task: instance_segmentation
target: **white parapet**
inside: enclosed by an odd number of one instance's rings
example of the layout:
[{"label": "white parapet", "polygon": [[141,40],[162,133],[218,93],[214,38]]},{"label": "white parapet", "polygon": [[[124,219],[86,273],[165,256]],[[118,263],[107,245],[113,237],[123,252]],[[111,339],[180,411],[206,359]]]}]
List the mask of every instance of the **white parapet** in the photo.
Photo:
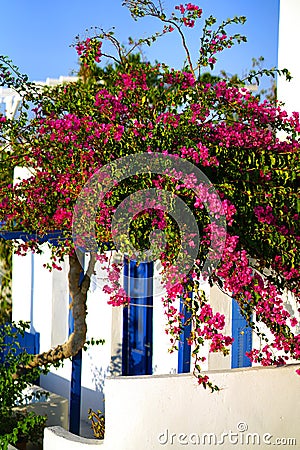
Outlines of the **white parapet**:
[{"label": "white parapet", "polygon": [[51,427],[45,429],[44,436],[43,446],[44,450],[79,450],[84,450],[85,448],[88,450],[99,450],[101,447],[101,450],[106,448],[103,442],[98,440],[84,438],[73,434],[67,431],[60,427]]},{"label": "white parapet", "polygon": [[290,448],[300,448],[300,411],[297,407],[300,396],[300,380],[295,371],[300,368],[300,364],[274,368],[253,368],[206,372],[210,377],[212,382],[219,386],[220,391],[212,393],[208,389],[204,390],[190,374],[150,376],[122,377],[106,379],[106,429],[104,441],[79,438],[57,427],[45,429],[44,450],[72,450],[83,449],[96,450],[101,445],[102,450],[157,450],[165,448],[176,450],[184,448],[201,448],[205,449],[220,448],[227,450],[234,448],[269,448],[280,445]]}]

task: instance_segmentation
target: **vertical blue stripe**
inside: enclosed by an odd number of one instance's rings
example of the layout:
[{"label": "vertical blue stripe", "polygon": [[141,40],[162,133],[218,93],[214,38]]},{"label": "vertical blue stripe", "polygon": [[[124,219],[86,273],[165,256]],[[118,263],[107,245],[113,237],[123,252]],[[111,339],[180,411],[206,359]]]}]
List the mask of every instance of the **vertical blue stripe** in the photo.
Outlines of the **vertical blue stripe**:
[{"label": "vertical blue stripe", "polygon": [[[69,307],[68,325],[69,329],[69,337],[74,331],[74,321],[71,307]],[[69,295],[69,306],[70,306],[72,302],[72,298],[70,294]]]},{"label": "vertical blue stripe", "polygon": [[81,401],[81,383],[82,361],[82,350],[80,350],[72,359],[71,385],[70,400],[70,418],[69,431],[74,434],[79,435],[80,431],[80,423]]},{"label": "vertical blue stripe", "polygon": [[34,333],[33,320],[34,312],[33,314],[34,306],[34,254],[35,253],[31,252],[31,283],[30,302],[30,332],[33,333]]},{"label": "vertical blue stripe", "polygon": [[[178,373],[189,373],[190,371],[191,350],[191,346],[188,344],[187,340],[190,336],[191,330],[191,322],[186,326],[181,334],[179,343],[178,354]],[[187,311],[187,309],[184,304],[184,301],[182,297],[180,297],[180,312],[184,314],[184,318],[182,319],[182,323],[184,323],[191,317],[191,313]],[[190,298],[193,294],[191,291]]]},{"label": "vertical blue stripe", "polygon": [[[70,416],[69,431],[74,434],[79,435],[80,431],[80,423],[81,401],[81,384],[82,362],[82,350],[80,350],[72,359],[71,385],[70,394]],[[69,315],[69,335],[74,331],[74,319],[72,314],[72,310],[70,308]],[[84,270],[82,270],[80,275],[79,284],[81,284],[84,276]],[[84,253],[82,253],[82,258],[81,263],[84,267]],[[70,296],[70,303],[72,300]]]},{"label": "vertical blue stripe", "polygon": [[[129,314],[129,310],[128,306],[124,306],[123,311],[123,327],[122,350],[122,375],[128,375],[128,367],[129,347],[129,333],[128,326]],[[126,258],[124,258],[124,282],[123,286],[125,291],[128,296],[129,294],[129,285],[128,281],[129,273],[129,264]]]}]

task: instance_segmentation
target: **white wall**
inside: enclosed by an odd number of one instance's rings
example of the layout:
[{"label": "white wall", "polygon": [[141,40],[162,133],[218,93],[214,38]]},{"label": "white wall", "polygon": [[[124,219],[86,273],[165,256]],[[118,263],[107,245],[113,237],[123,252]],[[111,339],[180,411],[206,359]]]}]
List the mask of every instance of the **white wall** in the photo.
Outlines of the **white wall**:
[{"label": "white wall", "polygon": [[[165,309],[162,300],[162,296],[166,296],[166,292],[161,282],[161,277],[158,269],[162,266],[158,263],[154,263],[153,284],[153,353],[152,360],[153,374],[166,374],[177,373],[178,363],[178,353],[176,352],[171,353],[167,351],[170,347],[170,337],[165,332],[167,320],[165,313],[164,315]],[[172,305],[176,308],[179,308],[179,299]]]},{"label": "white wall", "polygon": [[51,341],[51,346],[54,347],[59,344],[63,342],[67,339],[69,330],[67,318],[69,314],[69,300],[68,277],[68,268],[69,270],[68,258],[66,258],[64,262],[61,263],[62,271],[54,270],[51,277],[52,279],[52,318]]},{"label": "white wall", "polygon": [[31,276],[32,268],[32,261],[31,254],[21,257],[13,254],[12,261],[12,268],[13,272],[12,283],[12,321],[19,321],[21,320],[26,321],[31,321],[31,306],[32,284]]},{"label": "white wall", "polygon": [[[300,410],[296,407],[300,392],[299,376],[295,372],[295,366],[280,368],[262,368],[238,369],[221,372],[210,372],[211,379],[221,388],[220,392],[212,394],[198,385],[191,376],[181,375],[177,376],[126,378],[108,380],[106,388],[107,415],[106,420],[108,448],[125,450],[159,448],[158,435],[168,429],[170,433],[215,433],[219,435],[223,432],[236,431],[238,423],[243,422],[247,424],[249,432],[270,433],[277,437],[297,437],[300,443]],[[165,444],[165,448],[182,448],[182,444],[171,446]],[[118,424],[118,433],[115,433],[115,424]],[[124,419],[130,416],[130,420]]]},{"label": "white wall", "polygon": [[[82,421],[87,421],[88,413],[89,408],[104,410],[104,395],[103,388],[104,380],[109,370],[111,360],[112,338],[112,310],[111,306],[107,304],[108,296],[102,292],[102,287],[104,283],[103,274],[98,263],[96,265],[96,275],[92,277],[90,290],[88,294],[87,305],[87,340],[95,339],[104,339],[106,344],[97,346],[89,346],[87,350],[82,352],[81,405],[81,417]],[[68,272],[68,263],[65,261],[62,272],[53,271],[52,278],[52,300],[53,316],[51,325],[52,329],[52,346],[64,342],[68,335],[64,336],[68,329],[69,303],[68,282],[67,278]],[[49,374],[41,377],[41,386],[51,391],[70,399],[71,361],[67,360],[62,367],[57,369],[52,368]],[[40,319],[39,329],[43,331],[43,325]],[[53,342],[53,336],[55,336],[55,342]],[[115,321],[119,320],[116,316]]]},{"label": "white wall", "polygon": [[[213,308],[214,313],[218,312],[225,315],[225,326],[223,331],[221,332],[225,335],[232,336],[232,298],[221,291],[217,286],[213,286],[210,290],[210,302]],[[215,353],[208,353],[207,360],[207,365],[206,370],[225,369],[231,369],[231,349],[227,356],[225,356],[219,352]]]},{"label": "white wall", "polygon": [[108,296],[102,290],[105,281],[103,277],[107,274],[101,270],[99,262],[97,262],[95,267],[96,275],[91,278],[91,287],[88,293],[87,306],[87,339],[105,339],[105,344],[97,346],[90,346],[86,352],[83,352],[82,369],[82,391],[81,404],[82,418],[87,420],[88,412],[89,408],[104,411],[105,407],[103,387],[105,378],[108,374],[111,360],[112,332],[112,307],[107,304]]},{"label": "white wall", "polygon": [[17,321],[22,320],[31,322],[31,332],[38,332],[42,331],[40,338],[40,351],[48,350],[51,346],[52,308],[52,276],[43,266],[49,259],[49,250],[44,243],[44,253],[41,255],[33,255],[29,253],[25,256],[13,255],[12,266],[13,270],[12,285],[12,302],[13,308],[12,317],[13,321]]},{"label": "white wall", "polygon": [[[257,443],[260,439],[260,445],[249,445],[249,448],[261,449],[274,447],[275,439],[295,438],[298,444],[289,446],[280,441],[287,448],[300,448],[300,410],[298,406],[300,391],[299,377],[295,372],[299,365],[276,368],[254,368],[207,372],[211,378],[220,388],[219,392],[211,393],[198,385],[191,375],[144,376],[111,378],[106,380],[106,435],[102,446],[103,450],[145,450],[167,448],[178,450],[184,448],[221,448],[225,450],[235,448],[243,448],[248,439]],[[54,428],[45,431],[44,450],[88,448],[92,450],[102,444],[95,441],[86,441],[79,444],[68,440],[71,436],[60,429]],[[206,445],[194,445],[198,438],[205,439]],[[218,445],[208,445],[208,439],[217,439]],[[230,444],[228,435],[223,434],[224,443],[222,446],[222,433],[227,433],[234,444]],[[212,433],[211,437],[205,437],[205,433]]]},{"label": "white wall", "polygon": [[278,67],[281,69],[286,68],[290,71],[293,78],[291,82],[284,81],[284,77],[278,77],[278,99],[285,102],[285,108],[290,115],[294,111],[300,111],[300,67],[298,54],[300,11],[300,4],[299,0],[280,0],[280,7],[279,34],[278,63]]}]

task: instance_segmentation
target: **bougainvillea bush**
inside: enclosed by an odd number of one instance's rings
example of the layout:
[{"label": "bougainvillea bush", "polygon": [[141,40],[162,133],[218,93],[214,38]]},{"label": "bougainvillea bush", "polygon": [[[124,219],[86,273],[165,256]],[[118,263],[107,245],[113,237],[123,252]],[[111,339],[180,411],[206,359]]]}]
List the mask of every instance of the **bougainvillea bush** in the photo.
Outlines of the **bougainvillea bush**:
[{"label": "bougainvillea bush", "polygon": [[[199,284],[203,277],[237,300],[243,314],[260,335],[262,346],[249,353],[250,360],[266,365],[281,365],[292,359],[300,359],[300,335],[296,332],[298,322],[283,305],[282,294],[286,289],[299,298],[299,201],[297,197],[297,177],[299,173],[299,113],[288,116],[279,103],[262,102],[247,89],[247,85],[264,73],[290,76],[287,70],[252,72],[246,80],[211,79],[211,84],[201,75],[216,64],[218,53],[246,40],[241,34],[230,34],[228,30],[245,22],[245,17],[231,18],[218,25],[212,15],[204,20],[201,7],[189,3],[180,5],[168,16],[161,5],[147,0],[125,2],[135,20],[150,15],[158,19],[162,29],[153,36],[135,41],[130,37],[128,49],[121,45],[113,33],[97,30],[86,40],[77,39],[74,45],[81,61],[81,75],[76,83],[41,90],[22,76],[7,58],[1,58],[1,83],[23,93],[24,102],[16,120],[0,118],[2,147],[1,164],[7,171],[16,166],[29,167],[32,176],[14,185],[1,184],[0,219],[7,230],[22,230],[37,234],[37,239],[15,244],[17,254],[40,250],[39,238],[55,230],[62,230],[60,245],[52,245],[52,258],[48,267],[57,269],[64,255],[69,255],[70,266],[69,281],[76,329],[66,343],[35,358],[32,366],[72,356],[84,345],[86,334],[86,297],[96,260],[104,264],[109,260],[106,243],[115,241],[114,219],[120,204],[131,214],[128,243],[124,234],[116,247],[130,258],[144,259],[154,230],[162,232],[165,240],[158,250],[165,290],[162,300],[166,316],[166,330],[171,340],[171,350],[175,350],[183,328],[192,322],[192,330],[188,342],[193,348],[195,374],[204,386],[214,387],[201,370],[203,344],[208,340],[210,352],[228,353],[232,338],[223,334],[225,317],[213,309]],[[187,55],[182,70],[175,70],[162,62],[154,65],[143,61],[135,52],[143,44],[148,45],[168,33],[177,33]],[[104,289],[110,296],[110,303],[115,306],[127,304],[130,300],[120,281],[121,265],[115,261],[108,266],[108,282]],[[79,284],[81,268],[75,247],[87,247],[85,232],[89,218],[88,211],[91,201],[97,204],[92,226],[97,246],[90,248],[89,266],[83,279]],[[176,209],[175,198],[180,199],[192,213],[198,232],[180,226],[185,214],[177,220],[171,209]],[[192,60],[185,37],[185,29],[195,28],[195,38],[199,39],[197,23],[203,24],[198,61]],[[167,161],[159,173],[153,167],[132,173],[132,166],[141,154]],[[101,182],[112,187],[101,196],[92,193],[95,174],[101,173]],[[180,294],[191,317],[183,324],[183,314],[178,311],[176,300]],[[135,213],[131,195],[141,191],[148,193]],[[78,202],[84,187],[91,194],[86,204]],[[262,322],[270,331],[267,338],[257,325]],[[74,233],[74,214],[81,233]],[[219,249],[207,264],[212,247]],[[121,174],[116,172],[121,157],[123,162]],[[101,61],[110,62],[106,67],[96,66]],[[176,167],[188,167],[192,168],[183,173]],[[186,249],[179,257],[181,245]],[[113,53],[106,51],[107,44]]]}]

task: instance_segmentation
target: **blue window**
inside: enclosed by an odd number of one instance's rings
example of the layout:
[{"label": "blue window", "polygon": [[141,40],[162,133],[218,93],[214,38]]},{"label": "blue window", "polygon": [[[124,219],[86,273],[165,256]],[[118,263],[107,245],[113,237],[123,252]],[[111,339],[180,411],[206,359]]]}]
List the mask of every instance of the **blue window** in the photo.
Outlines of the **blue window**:
[{"label": "blue window", "polygon": [[135,261],[129,261],[125,260],[124,269],[124,288],[131,299],[128,307],[124,307],[123,314],[123,334],[122,357],[122,375],[139,375],[152,374],[153,330],[153,262],[144,262],[137,265]]}]

